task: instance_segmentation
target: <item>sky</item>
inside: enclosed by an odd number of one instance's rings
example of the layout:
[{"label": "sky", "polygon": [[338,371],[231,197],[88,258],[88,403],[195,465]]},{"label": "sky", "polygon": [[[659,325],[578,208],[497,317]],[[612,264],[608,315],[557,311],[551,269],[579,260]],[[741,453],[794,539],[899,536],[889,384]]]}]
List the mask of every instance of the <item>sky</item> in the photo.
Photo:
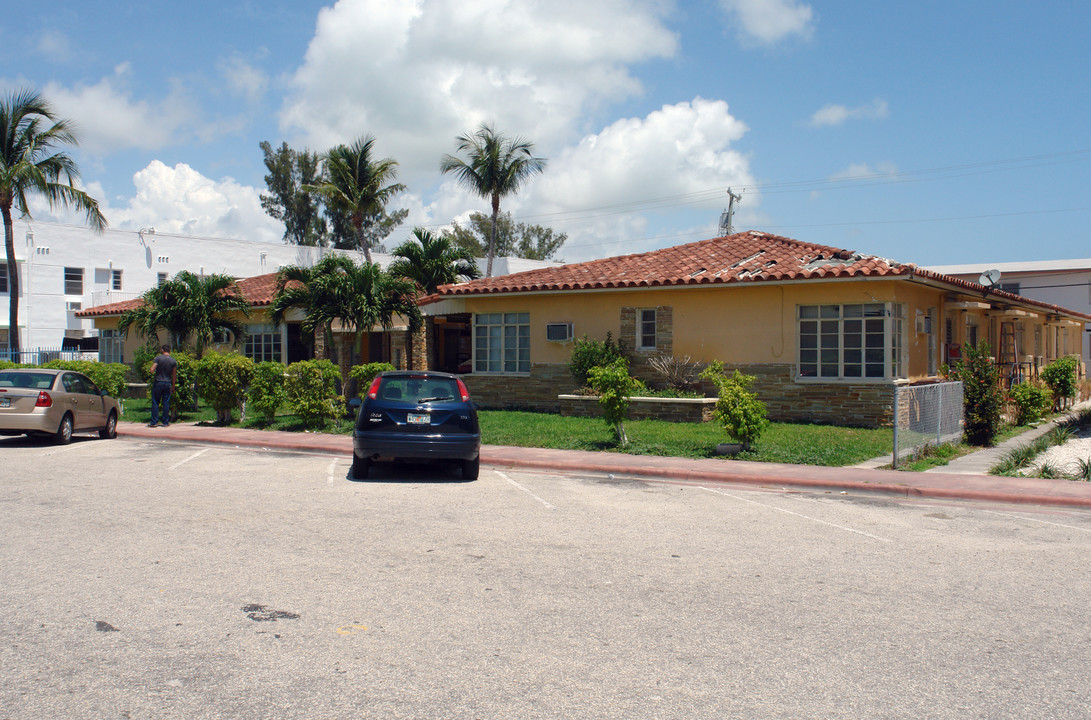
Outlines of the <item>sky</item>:
[{"label": "sky", "polygon": [[[45,6],[17,2],[0,14],[0,94],[32,87],[79,127],[80,145],[73,151],[84,188],[99,200],[111,228],[283,243],[283,226],[262,212],[258,195],[266,191],[261,141],[319,151],[372,134],[379,156],[395,159],[405,190],[389,206],[411,211],[385,243],[393,248],[418,224],[437,230],[490,206],[439,172],[440,158],[483,122],[532,141],[547,170],[501,204],[517,221],[545,225],[569,236],[558,257],[570,262],[644,251],[715,237],[731,189],[739,196],[733,229],[758,230],[921,265],[1087,258],[1091,181],[1090,3],[1053,0],[875,2],[871,0],[342,0],[333,4],[305,0],[55,1]],[[82,222],[37,200],[31,208],[36,222]]]}]

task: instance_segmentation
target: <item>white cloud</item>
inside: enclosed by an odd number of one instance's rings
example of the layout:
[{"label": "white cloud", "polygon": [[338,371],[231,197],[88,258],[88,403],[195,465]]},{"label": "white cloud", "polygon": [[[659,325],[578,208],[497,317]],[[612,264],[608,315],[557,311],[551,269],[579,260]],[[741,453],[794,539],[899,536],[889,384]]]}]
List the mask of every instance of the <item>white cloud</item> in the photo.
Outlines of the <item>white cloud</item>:
[{"label": "white cloud", "polygon": [[66,88],[54,82],[46,85],[43,92],[57,110],[58,116],[77,119],[81,150],[93,155],[105,155],[128,148],[155,149],[178,143],[197,122],[195,105],[185,92],[176,88],[164,99],[155,103],[144,100],[134,100],[127,88],[127,78],[132,70],[126,61],[116,67],[113,75],[104,78],[94,85],[79,85],[73,88]]},{"label": "white cloud", "polygon": [[842,105],[828,104],[813,114],[810,121],[811,125],[816,127],[840,125],[851,119],[882,119],[888,117],[889,113],[888,103],[880,98],[876,98],[870,102],[853,108]]},{"label": "white cloud", "polygon": [[264,72],[258,69],[239,56],[233,56],[223,60],[219,64],[219,68],[230,90],[237,95],[244,97],[249,103],[254,103],[260,100],[269,86],[269,78]]},{"label": "white cloud", "polygon": [[46,29],[39,34],[37,44],[37,51],[53,63],[62,63],[71,59],[72,55],[71,39],[64,33],[55,29]]},{"label": "white cloud", "polygon": [[669,57],[675,52],[677,39],[661,22],[667,9],[654,0],[561,0],[549,3],[503,0],[469,3],[452,0],[341,0],[334,7],[322,10],[304,62],[293,77],[294,94],[284,103],[280,116],[282,128],[310,148],[322,150],[366,133],[375,134],[380,155],[394,157],[401,165],[402,179],[412,185],[422,180],[433,183],[441,156],[454,150],[454,136],[473,130],[483,121],[493,121],[501,131],[530,138],[544,155],[572,139],[577,127],[604,104],[638,94],[643,89],[627,64],[656,57]]},{"label": "white cloud", "polygon": [[809,38],[813,30],[813,12],[810,5],[793,0],[720,0],[721,7],[735,18],[744,34],[748,37],[762,43],[771,44],[793,35]]},{"label": "white cloud", "polygon": [[845,169],[830,176],[830,180],[875,179],[891,179],[898,171],[896,165],[889,163],[878,163],[873,167],[865,163],[856,163],[850,165]]}]

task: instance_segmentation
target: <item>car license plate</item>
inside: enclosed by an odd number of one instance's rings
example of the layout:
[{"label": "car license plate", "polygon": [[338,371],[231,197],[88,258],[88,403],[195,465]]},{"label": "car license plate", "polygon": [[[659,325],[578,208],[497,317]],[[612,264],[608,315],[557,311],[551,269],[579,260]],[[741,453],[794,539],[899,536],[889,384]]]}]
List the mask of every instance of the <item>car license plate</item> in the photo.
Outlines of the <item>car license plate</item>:
[{"label": "car license plate", "polygon": [[0,398],[0,408],[5,408],[10,407],[10,398]]},{"label": "car license plate", "polygon": [[429,414],[417,414],[409,413],[407,420],[408,424],[429,424]]}]

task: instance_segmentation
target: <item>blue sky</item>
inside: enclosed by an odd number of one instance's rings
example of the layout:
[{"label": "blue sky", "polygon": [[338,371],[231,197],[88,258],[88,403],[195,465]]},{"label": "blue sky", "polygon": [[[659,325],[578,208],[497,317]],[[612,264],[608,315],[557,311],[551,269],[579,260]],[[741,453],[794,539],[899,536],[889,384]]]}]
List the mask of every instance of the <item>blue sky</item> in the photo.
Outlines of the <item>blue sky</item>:
[{"label": "blue sky", "polygon": [[[826,2],[798,0],[558,0],[528,1],[382,0],[223,2],[58,2],[47,12],[20,2],[0,16],[0,91],[35,87],[81,127],[83,183],[102,202],[111,227],[280,242],[284,229],[261,211],[257,195],[265,190],[260,140],[319,150],[372,133],[381,155],[395,158],[408,189],[392,205],[411,209],[407,224],[440,227],[488,206],[438,173],[441,154],[454,151],[454,137],[485,121],[534,141],[549,168],[501,207],[523,221],[545,224],[570,235],[560,255],[570,261],[648,250],[715,236],[729,186],[742,194],[734,228],[757,229],[919,264],[1086,258],[1091,178],[1091,84],[1087,80],[1091,4],[1068,2]],[[35,220],[75,222],[38,205]],[[409,236],[406,226],[386,240],[389,247]]]}]

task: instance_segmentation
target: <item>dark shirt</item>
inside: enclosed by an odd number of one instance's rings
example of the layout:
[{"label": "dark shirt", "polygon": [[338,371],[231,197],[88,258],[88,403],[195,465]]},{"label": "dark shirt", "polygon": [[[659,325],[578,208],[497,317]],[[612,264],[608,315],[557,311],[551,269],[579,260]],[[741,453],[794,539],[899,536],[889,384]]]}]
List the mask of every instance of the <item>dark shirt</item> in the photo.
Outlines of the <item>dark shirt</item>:
[{"label": "dark shirt", "polygon": [[155,371],[154,382],[162,382],[173,383],[173,376],[174,372],[177,367],[177,362],[172,356],[161,354],[155,358]]}]

